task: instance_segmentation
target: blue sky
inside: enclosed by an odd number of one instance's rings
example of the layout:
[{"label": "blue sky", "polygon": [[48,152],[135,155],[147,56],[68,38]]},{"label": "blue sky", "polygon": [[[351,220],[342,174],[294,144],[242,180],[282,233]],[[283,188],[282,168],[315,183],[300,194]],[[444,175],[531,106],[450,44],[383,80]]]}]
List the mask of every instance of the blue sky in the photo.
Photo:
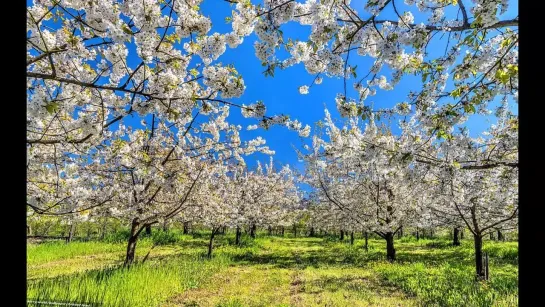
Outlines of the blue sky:
[{"label": "blue sky", "polygon": [[[266,106],[268,115],[279,114],[287,114],[293,119],[297,119],[304,124],[309,124],[314,132],[314,124],[324,118],[324,108],[328,109],[334,118],[340,118],[335,106],[335,96],[343,90],[343,80],[339,78],[328,78],[324,76],[322,84],[312,86],[308,95],[301,95],[298,90],[299,86],[311,84],[314,76],[307,73],[301,63],[284,70],[276,69],[274,77],[266,77],[262,74],[263,68],[259,59],[255,56],[253,44],[257,37],[253,34],[235,49],[227,48],[226,52],[216,61],[225,64],[233,64],[244,79],[246,90],[242,97],[232,100],[233,102],[248,105],[262,99]],[[256,120],[243,118],[238,108],[232,108],[227,122],[242,125],[241,138],[247,140],[260,136],[266,139],[268,146],[276,152],[274,160],[283,164],[287,163],[303,171],[303,163],[299,162],[292,145],[300,148],[303,141],[310,144],[312,138],[301,139],[296,132],[280,126],[274,126],[268,130],[261,129],[250,131],[244,130],[248,125],[256,124]],[[390,107],[405,100],[409,90],[417,91],[421,86],[420,76],[404,76],[400,83],[391,91],[378,90],[377,95],[366,98],[365,105],[373,103],[375,108],[382,107]],[[230,16],[233,8],[229,3],[219,0],[204,0],[201,9],[203,13],[211,18],[213,26],[209,34],[216,32],[223,33],[231,33],[231,24],[225,23],[225,17]],[[304,42],[310,31],[310,26],[301,26],[292,22],[283,26],[284,37],[298,38]],[[467,125],[473,137],[488,127],[494,121],[494,117],[486,118],[475,114],[469,121]],[[358,77],[364,76],[373,62],[372,58],[357,56],[353,52],[350,58],[350,65],[358,65]],[[438,40],[439,34],[428,47],[429,56],[444,54],[445,41]],[[412,5],[409,9],[402,1],[398,0],[396,4],[399,13],[409,10],[414,14],[416,23],[426,20]],[[129,45],[129,65],[134,68],[140,63],[133,45]],[[246,158],[248,166],[254,166],[257,159],[268,163],[268,156],[258,153]],[[512,18],[518,15],[517,1],[510,1],[510,9],[501,19]],[[398,20],[393,10],[392,5],[388,5],[379,19]],[[353,0],[351,6],[360,12],[360,16],[368,16],[363,11],[365,0]],[[348,97],[358,97],[352,86],[353,79],[347,82]],[[123,124],[140,126],[140,118],[126,118]],[[445,13],[449,17],[456,17],[457,8],[453,7]],[[391,126],[398,132],[396,121],[392,121]],[[469,9],[472,5],[471,1],[463,1]],[[282,58],[286,55],[285,51],[277,53]],[[391,74],[382,72],[389,80]]]}]

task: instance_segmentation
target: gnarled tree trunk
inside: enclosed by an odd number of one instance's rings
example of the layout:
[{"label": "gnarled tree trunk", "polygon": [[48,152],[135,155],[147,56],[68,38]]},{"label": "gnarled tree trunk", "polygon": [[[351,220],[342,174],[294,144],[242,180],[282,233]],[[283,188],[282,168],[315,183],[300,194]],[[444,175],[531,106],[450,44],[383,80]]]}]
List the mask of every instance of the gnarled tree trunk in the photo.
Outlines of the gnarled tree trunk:
[{"label": "gnarled tree trunk", "polygon": [[140,222],[138,218],[134,218],[131,225],[131,229],[130,236],[128,242],[125,261],[124,264],[125,267],[130,266],[134,261],[135,257],[135,253],[140,226]]}]

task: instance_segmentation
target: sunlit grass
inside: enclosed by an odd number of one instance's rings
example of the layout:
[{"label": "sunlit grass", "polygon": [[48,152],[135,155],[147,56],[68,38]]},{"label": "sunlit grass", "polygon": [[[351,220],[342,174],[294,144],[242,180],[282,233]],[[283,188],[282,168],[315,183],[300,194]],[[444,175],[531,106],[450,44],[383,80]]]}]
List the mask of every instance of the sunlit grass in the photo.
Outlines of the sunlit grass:
[{"label": "sunlit grass", "polygon": [[[474,265],[472,240],[463,240],[462,246],[453,247],[448,240],[415,239],[408,237],[396,241],[397,261],[393,264],[385,261],[385,240],[369,239],[368,253],[363,248],[363,240],[357,239],[354,245],[333,238],[279,237],[262,235],[254,240],[244,237],[241,246],[234,246],[234,234],[219,235],[215,241],[212,260],[205,258],[208,236],[206,232],[184,235],[178,232],[166,233],[155,231],[152,235],[139,240],[137,250],[137,263],[129,270],[121,268],[126,246],[122,235],[112,236],[102,242],[47,243],[38,245],[29,245],[27,257],[28,263],[28,296],[32,299],[80,302],[103,302],[105,306],[364,306],[372,305],[387,306],[516,306],[518,294],[518,243],[485,241],[484,249],[490,256],[490,282],[474,283]],[[148,261],[141,263],[149,252]]]}]

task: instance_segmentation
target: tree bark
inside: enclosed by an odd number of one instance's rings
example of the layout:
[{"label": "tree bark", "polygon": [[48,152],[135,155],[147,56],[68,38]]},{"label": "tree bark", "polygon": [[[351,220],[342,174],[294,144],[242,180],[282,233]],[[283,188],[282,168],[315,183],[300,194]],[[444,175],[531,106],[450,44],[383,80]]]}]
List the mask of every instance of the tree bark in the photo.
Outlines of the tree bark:
[{"label": "tree bark", "polygon": [[124,267],[127,267],[131,265],[134,261],[135,257],[135,253],[137,242],[139,232],[140,222],[138,218],[134,218],[132,222],[130,236],[128,242],[125,261],[124,263]]},{"label": "tree bark", "polygon": [[162,228],[164,232],[167,232],[168,230],[168,224],[166,219],[163,224],[163,227]]},{"label": "tree bark", "polygon": [[284,226],[281,226],[281,236],[284,237],[284,234],[285,230]]},{"label": "tree bark", "polygon": [[293,225],[294,237],[297,237],[297,226],[295,225]]},{"label": "tree bark", "polygon": [[394,236],[393,232],[387,232],[385,238],[387,245],[387,260],[391,262],[395,261],[396,257],[396,252],[394,246]]},{"label": "tree bark", "polygon": [[314,227],[311,227],[310,230],[309,236],[312,237],[316,236],[315,235],[315,231]]},{"label": "tree bark", "polygon": [[208,248],[208,252],[207,257],[210,259],[212,256],[213,244],[213,240],[217,231],[217,229],[216,228],[212,228],[212,232],[210,238]]},{"label": "tree bark", "polygon": [[68,236],[66,242],[68,243],[72,241],[75,231],[75,223],[71,223],[69,230]]},{"label": "tree bark", "polygon": [[152,234],[152,230],[151,225],[147,225],[145,228],[146,233],[147,235],[151,235]]},{"label": "tree bark", "polygon": [[505,237],[504,236],[498,228],[497,233],[497,237],[499,241],[505,241]]},{"label": "tree bark", "polygon": [[27,227],[27,236],[31,236],[32,234],[32,228],[30,224],[28,224]]},{"label": "tree bark", "polygon": [[459,227],[454,227],[453,232],[453,246],[460,246],[459,233]]},{"label": "tree bark", "polygon": [[399,231],[398,232],[398,239],[401,239],[403,235],[403,227],[400,227]]},{"label": "tree bark", "polygon": [[240,245],[241,231],[239,226],[237,226],[236,229],[235,243],[236,245]]},{"label": "tree bark", "polygon": [[418,227],[416,229],[416,240],[418,241],[420,239]]},{"label": "tree bark", "polygon": [[189,233],[189,222],[184,222],[183,225],[183,233],[184,235]]},{"label": "tree bark", "polygon": [[353,230],[350,234],[350,245],[354,245],[354,232]]},{"label": "tree bark", "polygon": [[270,226],[268,226],[268,235],[271,236],[272,236],[272,227]]},{"label": "tree bark", "polygon": [[251,225],[250,232],[250,237],[254,239],[256,238],[256,227],[255,223]]},{"label": "tree bark", "polygon": [[344,230],[341,229],[340,234],[340,240],[343,241],[344,239]]},{"label": "tree bark", "polygon": [[368,249],[368,233],[366,230],[364,235],[365,241],[365,243],[364,248],[367,253]]},{"label": "tree bark", "polygon": [[480,234],[474,234],[474,244],[475,258],[476,274],[477,278],[481,280],[485,278],[485,273],[483,265],[482,243],[482,234],[478,233]]},{"label": "tree bark", "polygon": [[464,231],[463,227],[460,231],[460,239],[463,240],[464,238]]}]

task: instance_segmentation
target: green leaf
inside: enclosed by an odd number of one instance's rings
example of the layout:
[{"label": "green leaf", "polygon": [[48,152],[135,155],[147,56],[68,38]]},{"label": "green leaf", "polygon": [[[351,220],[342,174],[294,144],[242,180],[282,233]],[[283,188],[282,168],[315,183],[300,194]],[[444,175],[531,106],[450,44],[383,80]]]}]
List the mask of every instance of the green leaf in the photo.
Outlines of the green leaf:
[{"label": "green leaf", "polygon": [[58,111],[59,107],[59,103],[57,102],[49,102],[45,107],[49,114],[52,114]]}]

